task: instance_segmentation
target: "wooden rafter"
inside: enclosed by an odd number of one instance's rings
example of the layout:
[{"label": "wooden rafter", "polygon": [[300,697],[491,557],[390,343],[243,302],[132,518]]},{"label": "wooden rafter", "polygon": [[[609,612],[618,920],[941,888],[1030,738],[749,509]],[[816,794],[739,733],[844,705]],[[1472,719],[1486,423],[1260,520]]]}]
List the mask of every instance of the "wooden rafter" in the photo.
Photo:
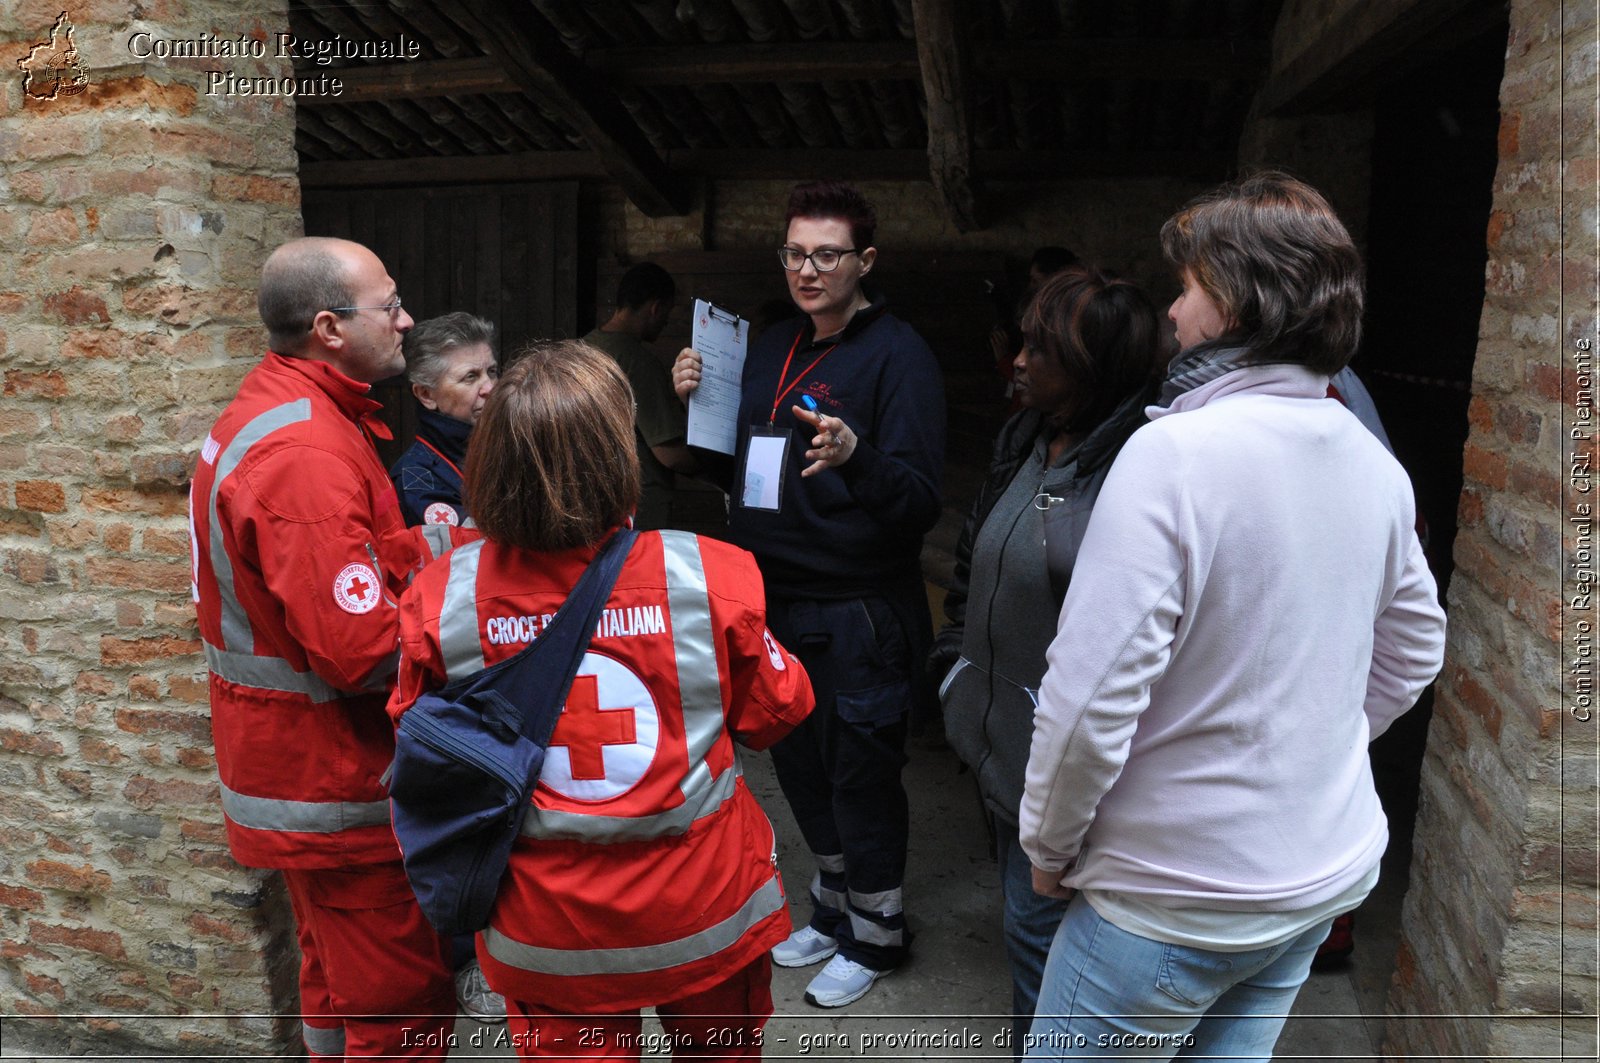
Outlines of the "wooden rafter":
[{"label": "wooden rafter", "polygon": [[[633,86],[694,85],[711,83],[838,82],[917,80],[921,75],[915,41],[857,42],[800,43],[599,48],[583,57],[582,67],[607,84]],[[1100,40],[976,42],[972,47],[972,72],[983,77],[1021,81],[1085,81],[1110,78],[1134,81],[1201,80],[1257,80],[1265,75],[1270,49],[1261,41]],[[487,56],[337,68],[345,89],[340,96],[306,96],[300,106],[335,106],[347,103],[481,93],[515,93],[520,87],[498,61]]]},{"label": "wooden rafter", "polygon": [[688,196],[617,100],[562,47],[517,16],[527,12],[520,4],[507,5],[499,0],[465,0],[451,14],[501,66],[518,91],[560,116],[581,135],[609,174],[643,213],[655,217],[687,213]]},{"label": "wooden rafter", "polygon": [[[512,154],[469,157],[429,156],[400,159],[303,162],[300,180],[307,187],[338,188],[600,178],[608,175],[595,154],[585,151],[533,151]],[[681,179],[781,180],[806,174],[849,173],[860,180],[916,180],[928,176],[927,153],[914,149],[845,150],[681,149],[667,152],[664,159],[671,173]],[[1223,179],[1237,160],[1231,152],[1186,152],[1178,155],[1165,151],[1079,152],[975,151],[974,171],[986,180],[1033,180],[1075,178],[1135,177],[1157,173],[1208,182]]]},{"label": "wooden rafter", "polygon": [[968,102],[970,98],[969,59],[956,9],[958,0],[912,0],[917,49],[926,104],[928,166],[931,180],[954,226],[963,233],[982,228],[973,180],[973,144]]},{"label": "wooden rafter", "polygon": [[1467,39],[1504,14],[1502,5],[1475,0],[1360,0],[1349,5],[1329,26],[1322,37],[1310,43],[1296,59],[1282,68],[1262,89],[1258,106],[1264,114],[1283,115],[1348,108],[1352,99],[1368,98],[1379,82],[1378,73],[1389,64],[1401,62],[1424,40],[1439,48],[1448,42]]}]

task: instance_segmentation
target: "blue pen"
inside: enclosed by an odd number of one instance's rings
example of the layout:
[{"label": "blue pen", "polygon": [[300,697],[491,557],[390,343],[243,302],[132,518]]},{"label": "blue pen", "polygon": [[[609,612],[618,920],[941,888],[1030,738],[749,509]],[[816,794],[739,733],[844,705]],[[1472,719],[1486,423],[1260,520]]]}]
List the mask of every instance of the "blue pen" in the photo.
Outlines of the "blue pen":
[{"label": "blue pen", "polygon": [[818,405],[813,397],[808,394],[802,394],[800,398],[800,402],[809,412],[818,413]]}]

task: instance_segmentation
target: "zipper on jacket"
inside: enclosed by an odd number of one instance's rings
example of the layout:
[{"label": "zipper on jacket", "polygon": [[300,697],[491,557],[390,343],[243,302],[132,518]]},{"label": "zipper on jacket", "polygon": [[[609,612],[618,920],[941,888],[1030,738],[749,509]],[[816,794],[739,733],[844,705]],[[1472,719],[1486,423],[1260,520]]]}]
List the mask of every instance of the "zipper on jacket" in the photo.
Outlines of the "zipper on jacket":
[{"label": "zipper on jacket", "polygon": [[397,607],[395,601],[387,594],[386,581],[382,567],[378,560],[375,550],[370,541],[364,544],[366,552],[378,577],[380,589],[384,601],[392,607]]}]

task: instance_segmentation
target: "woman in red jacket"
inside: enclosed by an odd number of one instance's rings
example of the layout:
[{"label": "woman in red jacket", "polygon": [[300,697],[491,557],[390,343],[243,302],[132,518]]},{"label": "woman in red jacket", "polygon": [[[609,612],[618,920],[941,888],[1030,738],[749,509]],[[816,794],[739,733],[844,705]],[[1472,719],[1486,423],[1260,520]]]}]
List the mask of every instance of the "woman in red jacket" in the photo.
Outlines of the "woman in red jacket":
[{"label": "woman in red jacket", "polygon": [[[771,1013],[769,951],[790,929],[770,824],[743,782],[733,741],[760,750],[788,732],[813,706],[811,686],[798,660],[778,645],[766,628],[761,580],[750,554],[725,544],[679,531],[640,534],[613,589],[566,701],[478,954],[491,986],[508,1000],[508,1038],[522,1056],[638,1058],[642,1046],[638,1008],[654,1005],[674,1050],[703,1057],[759,1058],[762,1027]],[[468,505],[486,539],[454,551],[419,575],[401,602],[402,661],[391,713],[397,720],[421,694],[511,656],[539,634],[604,541],[638,505],[639,481],[629,384],[609,357],[578,341],[563,341],[529,350],[505,374],[479,419],[465,465]]]}]

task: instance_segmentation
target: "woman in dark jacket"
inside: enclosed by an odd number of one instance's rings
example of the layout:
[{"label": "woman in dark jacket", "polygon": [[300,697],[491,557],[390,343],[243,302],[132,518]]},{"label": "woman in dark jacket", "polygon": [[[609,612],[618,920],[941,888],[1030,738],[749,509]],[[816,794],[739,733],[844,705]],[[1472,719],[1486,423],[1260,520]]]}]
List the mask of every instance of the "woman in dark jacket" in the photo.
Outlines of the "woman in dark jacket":
[{"label": "woman in dark jacket", "polygon": [[1000,432],[989,473],[958,541],[954,584],[944,606],[949,622],[937,639],[934,655],[941,668],[950,665],[941,689],[948,738],[956,753],[974,770],[993,829],[1002,876],[1007,946],[1013,977],[1015,1052],[1019,1055],[1033,1015],[1046,956],[1065,904],[1033,893],[1029,861],[1018,845],[1018,810],[1029,752],[1036,696],[1075,556],[1101,485],[1121,445],[1143,422],[1159,360],[1157,316],[1146,294],[1133,284],[1092,268],[1072,267],[1047,279],[1023,317],[1024,345],[1014,364],[1017,394],[1023,406]]},{"label": "woman in dark jacket", "polygon": [[403,340],[407,374],[420,409],[416,440],[390,470],[407,526],[434,524],[464,525],[470,517],[463,501],[462,471],[470,433],[500,375],[493,347],[495,326],[485,319],[463,312],[455,312],[417,323]]}]

